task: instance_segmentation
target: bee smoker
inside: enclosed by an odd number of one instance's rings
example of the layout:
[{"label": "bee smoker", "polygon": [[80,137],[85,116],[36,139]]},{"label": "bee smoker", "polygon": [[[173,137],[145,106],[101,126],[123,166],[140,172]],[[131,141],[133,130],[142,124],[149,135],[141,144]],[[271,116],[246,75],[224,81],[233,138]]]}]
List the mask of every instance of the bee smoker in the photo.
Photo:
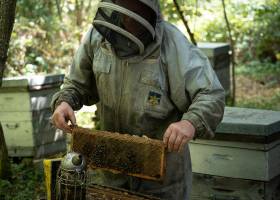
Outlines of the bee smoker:
[{"label": "bee smoker", "polygon": [[58,170],[57,177],[57,187],[56,200],[85,200],[86,190],[86,164],[85,160],[82,155],[74,152],[71,152],[66,154],[66,156],[62,159],[60,169]]}]

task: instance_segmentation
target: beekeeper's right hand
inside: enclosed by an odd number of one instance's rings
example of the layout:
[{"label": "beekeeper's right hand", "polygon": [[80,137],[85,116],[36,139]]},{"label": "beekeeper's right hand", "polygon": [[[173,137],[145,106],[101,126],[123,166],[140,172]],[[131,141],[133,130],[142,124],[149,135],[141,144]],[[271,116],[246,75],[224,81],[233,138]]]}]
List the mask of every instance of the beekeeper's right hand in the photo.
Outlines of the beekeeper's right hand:
[{"label": "beekeeper's right hand", "polygon": [[68,122],[70,121],[72,125],[76,125],[76,120],[74,112],[71,106],[66,102],[61,102],[56,108],[52,116],[52,121],[53,125],[59,129],[63,130],[65,132],[69,133],[71,132],[71,128]]}]

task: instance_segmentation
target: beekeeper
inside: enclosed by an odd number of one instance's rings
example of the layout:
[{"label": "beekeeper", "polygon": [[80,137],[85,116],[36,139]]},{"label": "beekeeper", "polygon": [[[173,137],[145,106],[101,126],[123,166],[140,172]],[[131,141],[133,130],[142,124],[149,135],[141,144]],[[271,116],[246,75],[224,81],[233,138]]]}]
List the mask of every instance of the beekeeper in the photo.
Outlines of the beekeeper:
[{"label": "beekeeper", "polygon": [[76,125],[74,110],[78,110],[84,105],[100,104],[99,114],[100,114],[101,129],[109,131],[132,134],[141,136],[146,135],[152,138],[163,140],[168,149],[167,160],[166,177],[162,183],[147,181],[132,177],[104,172],[100,176],[101,184],[128,189],[138,192],[150,194],[164,199],[177,200],[188,200],[190,195],[192,177],[191,163],[188,142],[194,138],[207,137],[212,137],[216,127],[222,119],[224,108],[224,91],[206,57],[198,48],[191,44],[177,28],[162,19],[158,0],[103,0],[99,3],[97,13],[91,26],[75,55],[69,74],[65,78],[63,88],[53,98],[52,105],[53,113],[52,120],[56,127],[68,132],[71,130],[67,123],[69,120]]}]

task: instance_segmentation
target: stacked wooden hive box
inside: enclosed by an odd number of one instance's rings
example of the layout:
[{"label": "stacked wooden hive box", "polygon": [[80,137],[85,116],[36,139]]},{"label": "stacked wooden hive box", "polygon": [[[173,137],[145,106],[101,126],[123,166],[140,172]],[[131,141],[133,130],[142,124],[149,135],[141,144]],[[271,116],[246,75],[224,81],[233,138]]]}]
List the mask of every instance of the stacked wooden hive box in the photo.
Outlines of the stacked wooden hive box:
[{"label": "stacked wooden hive box", "polygon": [[21,77],[9,78],[3,79],[3,84],[0,90],[0,121],[2,125],[8,150],[9,156],[14,157],[33,157],[38,158],[66,151],[66,141],[62,132],[54,128],[50,123],[51,111],[50,104],[53,94],[59,90],[64,78],[64,75],[50,75],[46,76]]},{"label": "stacked wooden hive box", "polygon": [[138,193],[133,192],[131,191],[125,190],[118,188],[107,187],[98,185],[91,185],[87,187],[86,192],[86,200],[160,200],[160,199],[155,197]]},{"label": "stacked wooden hive box", "polygon": [[226,95],[229,96],[230,90],[230,55],[229,53],[230,49],[229,44],[225,43],[198,43],[198,45],[197,45],[202,52],[207,56],[210,62],[220,81],[226,92]]},{"label": "stacked wooden hive box", "polygon": [[231,200],[280,200],[280,112],[263,110],[227,107],[225,111],[225,115],[222,122],[216,132],[216,137],[212,140],[197,139],[190,144],[193,167],[193,183],[192,200],[204,200],[208,199]]}]

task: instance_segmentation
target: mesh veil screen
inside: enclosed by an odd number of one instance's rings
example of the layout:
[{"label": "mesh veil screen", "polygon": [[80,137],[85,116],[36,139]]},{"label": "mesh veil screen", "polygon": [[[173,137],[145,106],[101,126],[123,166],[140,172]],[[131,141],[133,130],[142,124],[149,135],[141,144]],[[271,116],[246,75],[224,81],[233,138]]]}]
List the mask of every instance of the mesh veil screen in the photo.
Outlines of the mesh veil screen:
[{"label": "mesh veil screen", "polygon": [[118,0],[114,1],[110,0],[104,0],[99,3],[98,11],[95,18],[93,24],[99,33],[102,34],[105,39],[111,43],[116,52],[118,56],[123,57],[139,54],[143,53],[146,47],[154,40],[155,34],[156,13],[150,8],[146,5],[137,0],[131,0],[132,3],[124,3],[123,0]]}]

